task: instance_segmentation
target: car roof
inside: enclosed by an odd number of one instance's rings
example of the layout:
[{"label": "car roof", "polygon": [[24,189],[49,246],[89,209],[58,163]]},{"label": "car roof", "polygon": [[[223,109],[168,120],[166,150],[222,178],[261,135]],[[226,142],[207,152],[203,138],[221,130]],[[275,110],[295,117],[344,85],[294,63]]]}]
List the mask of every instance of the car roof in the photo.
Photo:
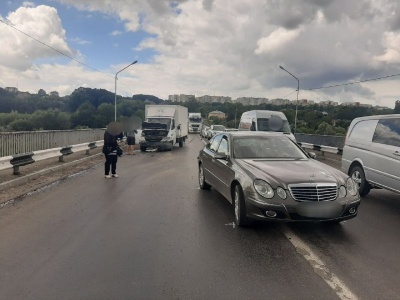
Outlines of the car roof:
[{"label": "car roof", "polygon": [[260,137],[273,136],[271,137],[277,136],[281,137],[286,135],[281,132],[277,132],[255,131],[227,131],[229,132],[224,132],[219,134],[224,134],[229,135],[233,137]]},{"label": "car roof", "polygon": [[368,120],[383,119],[396,118],[400,118],[400,114],[391,114],[387,115],[376,115],[360,117],[354,119],[353,121]]}]

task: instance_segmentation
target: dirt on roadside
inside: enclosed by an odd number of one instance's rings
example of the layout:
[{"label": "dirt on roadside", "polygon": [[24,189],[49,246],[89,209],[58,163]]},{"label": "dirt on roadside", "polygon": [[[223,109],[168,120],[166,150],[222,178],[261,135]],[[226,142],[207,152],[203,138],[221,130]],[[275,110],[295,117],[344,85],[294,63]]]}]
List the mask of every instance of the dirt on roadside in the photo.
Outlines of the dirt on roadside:
[{"label": "dirt on roadside", "polygon": [[[12,168],[0,171],[0,209],[5,203],[18,201],[28,194],[41,189],[52,184],[66,179],[70,176],[102,165],[105,161],[104,156],[101,152],[101,147],[90,150],[90,154],[86,156],[85,151],[83,151],[64,156],[64,162],[59,162],[58,157],[36,162],[25,166],[20,167],[20,175],[13,175],[13,170]],[[125,146],[123,148],[124,152],[128,151]]]}]

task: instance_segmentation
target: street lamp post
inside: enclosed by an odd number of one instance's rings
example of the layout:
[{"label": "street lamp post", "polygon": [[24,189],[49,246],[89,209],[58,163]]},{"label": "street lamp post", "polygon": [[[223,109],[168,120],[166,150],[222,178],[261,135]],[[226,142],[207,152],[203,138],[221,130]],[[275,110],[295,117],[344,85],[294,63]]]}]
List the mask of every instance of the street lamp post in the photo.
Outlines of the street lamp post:
[{"label": "street lamp post", "polygon": [[115,122],[117,119],[117,76],[118,74],[132,65],[137,63],[137,61],[136,61],[132,62],[132,63],[128,65],[124,68],[117,72],[115,76]]},{"label": "street lamp post", "polygon": [[297,131],[297,119],[298,103],[299,87],[299,79],[283,67],[282,66],[278,66],[281,67],[279,68],[285,71],[297,80],[298,84],[297,89],[297,97],[296,102],[295,119],[295,131],[294,133],[298,132]]}]

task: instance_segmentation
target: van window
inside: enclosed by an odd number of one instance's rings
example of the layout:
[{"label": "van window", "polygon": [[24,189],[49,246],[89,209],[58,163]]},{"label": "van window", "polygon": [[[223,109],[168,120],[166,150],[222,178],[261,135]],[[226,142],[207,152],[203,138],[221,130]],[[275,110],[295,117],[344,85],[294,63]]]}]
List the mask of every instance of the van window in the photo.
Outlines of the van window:
[{"label": "van window", "polygon": [[258,118],[257,121],[257,127],[258,131],[268,131],[287,132],[291,132],[289,124],[287,120],[282,120],[282,127],[277,130],[272,130],[269,125],[269,119],[267,118]]},{"label": "van window", "polygon": [[379,120],[372,140],[373,142],[400,147],[400,118],[398,119],[385,119]]},{"label": "van window", "polygon": [[366,121],[361,121],[356,124],[351,132],[349,136],[349,140],[352,139],[371,142],[376,127],[378,122],[378,120],[364,120]]}]

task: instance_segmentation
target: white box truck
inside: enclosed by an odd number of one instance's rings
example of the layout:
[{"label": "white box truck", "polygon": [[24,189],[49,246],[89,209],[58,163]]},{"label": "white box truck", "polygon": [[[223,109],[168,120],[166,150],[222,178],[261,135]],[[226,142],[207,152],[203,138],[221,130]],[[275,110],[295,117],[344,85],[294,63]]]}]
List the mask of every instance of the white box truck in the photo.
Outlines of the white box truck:
[{"label": "white box truck", "polygon": [[202,120],[201,113],[189,113],[189,133],[199,133],[201,128]]},{"label": "white box truck", "polygon": [[188,137],[188,109],[189,108],[177,105],[145,105],[145,120],[142,124],[142,131],[139,143],[140,149],[141,151],[145,151],[149,148],[160,150],[172,150],[175,143],[178,143],[181,148]]}]

